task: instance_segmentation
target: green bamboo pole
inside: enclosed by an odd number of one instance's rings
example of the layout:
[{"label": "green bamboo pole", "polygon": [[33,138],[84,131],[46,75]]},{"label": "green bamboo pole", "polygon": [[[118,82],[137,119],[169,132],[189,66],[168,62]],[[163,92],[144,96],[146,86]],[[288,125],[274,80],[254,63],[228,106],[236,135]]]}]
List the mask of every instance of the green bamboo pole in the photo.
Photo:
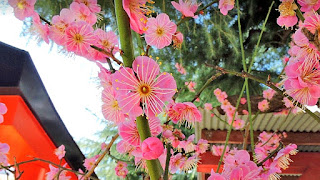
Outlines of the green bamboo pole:
[{"label": "green bamboo pole", "polygon": [[[115,0],[115,7],[117,22],[119,33],[121,48],[123,52],[122,57],[124,66],[128,67],[132,67],[132,64],[134,59],[134,55],[132,39],[129,17],[128,16],[124,10],[122,4],[122,0]],[[148,121],[145,116],[139,116],[136,121],[137,125],[137,127],[140,137],[142,143],[146,138],[151,137],[151,134],[149,126]],[[159,180],[161,176],[163,170],[158,159],[154,160],[147,160],[146,162],[148,170],[151,180]]]},{"label": "green bamboo pole", "polygon": [[133,48],[132,37],[131,33],[129,17],[128,16],[124,10],[122,4],[122,0],[115,0],[115,9],[117,21],[117,24],[119,32],[121,48],[123,52],[122,57],[124,65],[125,66],[127,67],[131,67],[134,59],[134,53]]},{"label": "green bamboo pole", "polygon": [[[142,142],[149,137],[151,137],[151,134],[149,126],[148,121],[146,118],[146,116],[139,116],[136,121],[137,125],[137,128],[140,136],[141,142]],[[163,171],[163,170],[160,163],[158,159],[154,160],[148,160],[146,161],[149,175],[150,175],[151,180],[159,180]]]}]

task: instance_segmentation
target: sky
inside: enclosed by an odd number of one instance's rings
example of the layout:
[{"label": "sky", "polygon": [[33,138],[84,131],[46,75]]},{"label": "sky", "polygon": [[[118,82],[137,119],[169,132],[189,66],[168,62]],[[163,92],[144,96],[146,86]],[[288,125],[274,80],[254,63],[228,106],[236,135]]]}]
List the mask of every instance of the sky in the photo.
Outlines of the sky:
[{"label": "sky", "polygon": [[[12,8],[7,6],[6,8],[0,7],[0,22],[1,26],[0,31],[0,41],[15,47],[28,51],[35,65],[47,91],[56,109],[67,128],[76,141],[84,137],[94,139],[94,133],[102,128],[98,120],[99,119],[103,118],[101,111],[101,97],[98,76],[99,69],[96,64],[85,59],[74,55],[73,56],[60,53],[56,46],[43,42],[39,44],[37,40],[22,36],[22,32],[23,22],[14,17]],[[0,0],[0,6],[3,6],[3,0]]]}]

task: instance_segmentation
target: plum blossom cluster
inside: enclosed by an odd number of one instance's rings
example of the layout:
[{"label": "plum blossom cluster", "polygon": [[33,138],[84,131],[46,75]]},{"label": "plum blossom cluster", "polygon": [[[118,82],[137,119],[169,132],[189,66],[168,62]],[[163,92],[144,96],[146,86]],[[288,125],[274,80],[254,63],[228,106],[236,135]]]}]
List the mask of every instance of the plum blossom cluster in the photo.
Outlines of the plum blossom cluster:
[{"label": "plum blossom cluster", "polygon": [[180,125],[184,123],[187,127],[191,127],[197,122],[201,122],[202,118],[202,116],[200,112],[196,106],[191,102],[176,103],[174,102],[170,104],[167,111],[167,114],[171,121],[176,124],[180,124]]},{"label": "plum blossom cluster", "polygon": [[[71,176],[67,176],[67,171],[64,171],[62,170],[58,167],[52,166],[54,165],[49,164],[49,172],[46,173],[46,180],[51,180],[57,178],[63,180],[67,180],[71,179]],[[60,161],[61,160],[64,158],[66,151],[65,152],[65,147],[66,146],[62,145],[55,149],[54,153]],[[68,165],[66,164],[65,164],[61,167],[65,167]]]},{"label": "plum blossom cluster", "polygon": [[116,175],[121,178],[125,178],[127,176],[128,172],[127,165],[128,167],[127,163],[120,161],[118,161],[116,167],[115,166]]},{"label": "plum blossom cluster", "polygon": [[[106,32],[99,28],[94,29],[93,27],[97,20],[96,13],[100,13],[101,9],[96,0],[75,0],[71,3],[69,8],[63,8],[59,15],[52,16],[51,23],[42,24],[38,13],[34,11],[34,5],[37,0],[10,0],[9,3],[14,9],[15,16],[22,20],[28,17],[32,17],[33,27],[33,31],[36,32],[47,44],[51,40],[62,47],[66,50],[69,51],[93,61],[99,61],[106,62],[106,58],[108,58],[119,51],[118,44],[118,39],[115,33],[111,31]],[[91,48],[91,45],[104,49],[107,53],[103,53]]]},{"label": "plum blossom cluster", "polygon": [[195,167],[199,160],[199,155],[206,152],[209,146],[208,141],[203,139],[201,139],[196,143],[194,143],[195,138],[194,134],[189,136],[187,139],[180,129],[176,129],[171,125],[163,125],[163,129],[162,136],[165,143],[169,143],[171,145],[172,149],[169,166],[170,173],[174,174],[175,173],[179,171],[183,171],[188,172],[186,171],[190,170]]},{"label": "plum blossom cluster", "polygon": [[[297,11],[299,7],[298,6],[294,1],[295,0],[279,0],[282,2],[281,3],[278,8],[279,13],[280,11],[280,16],[278,17],[277,22],[279,26],[283,26],[286,28],[292,27],[297,24],[298,20],[297,16],[296,15],[296,11]],[[300,6],[300,10],[306,15],[308,16],[314,14],[320,7],[320,2],[316,0],[299,0],[297,1]]]},{"label": "plum blossom cluster", "polygon": [[[288,52],[290,56],[288,63],[285,69],[285,76],[283,82],[285,91],[288,95],[292,97],[298,102],[302,104],[311,106],[316,104],[320,96],[320,73],[319,69],[320,65],[319,63],[320,53],[315,45],[310,41],[306,35],[306,33],[314,34],[319,32],[317,30],[320,26],[320,16],[315,12],[306,12],[302,15],[304,15],[305,21],[299,24],[299,29],[293,34],[292,39],[291,46]],[[308,7],[303,5],[302,5],[302,7]],[[300,3],[301,1],[297,1]]]},{"label": "plum blossom cluster", "polygon": [[264,90],[263,92],[263,96],[265,99],[259,102],[258,105],[258,109],[262,112],[263,112],[269,109],[269,103],[271,99],[272,99],[276,92],[276,91],[270,88],[271,89]]},{"label": "plum blossom cluster", "polygon": [[228,96],[225,91],[220,91],[222,90],[218,88],[213,91],[215,92],[213,92],[217,99],[221,104],[221,108],[226,114],[228,118],[228,123],[231,124],[234,117],[234,120],[232,126],[236,129],[240,129],[244,127],[244,121],[238,117],[238,112],[236,112],[236,108],[229,102],[227,98]]},{"label": "plum blossom cluster", "polygon": [[[145,40],[148,45],[156,47],[158,50],[170,45],[173,41],[173,46],[176,48],[180,48],[183,41],[183,34],[177,30],[177,25],[173,22],[172,22],[167,14],[163,13],[158,14],[155,18],[150,15],[154,12],[152,6],[146,4],[152,4],[155,2],[148,0],[128,0],[124,2],[123,6],[130,19],[130,25],[131,29],[140,34],[144,34]],[[178,10],[182,12],[184,16],[188,17],[192,17],[196,18],[197,16],[194,15],[199,5],[197,4],[195,0],[190,1],[186,0],[184,1],[180,0],[179,4],[175,2],[172,2],[172,5]]]},{"label": "plum blossom cluster", "polygon": [[[211,180],[218,179],[226,180],[231,179],[280,179],[279,173],[284,169],[288,168],[291,162],[290,155],[297,155],[297,146],[294,144],[290,144],[282,148],[282,143],[280,142],[282,138],[286,137],[286,133],[280,134],[263,132],[258,137],[259,141],[255,149],[256,156],[254,157],[256,162],[252,161],[249,154],[246,150],[237,150],[236,148],[231,150],[227,147],[226,152],[223,159],[224,165],[223,170],[221,174],[215,173],[212,169],[211,176],[207,179]],[[213,154],[217,156],[221,156],[223,151],[224,146],[219,146],[213,145],[212,150]],[[271,153],[275,153],[271,158],[267,158]],[[258,163],[263,162],[261,165]]]}]

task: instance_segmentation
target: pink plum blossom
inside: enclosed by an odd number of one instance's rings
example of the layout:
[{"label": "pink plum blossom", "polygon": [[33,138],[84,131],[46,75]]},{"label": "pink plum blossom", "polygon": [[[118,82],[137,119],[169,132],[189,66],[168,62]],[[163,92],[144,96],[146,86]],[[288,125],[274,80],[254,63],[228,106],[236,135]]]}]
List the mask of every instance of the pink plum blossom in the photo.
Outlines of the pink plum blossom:
[{"label": "pink plum blossom", "polygon": [[140,34],[144,33],[147,30],[146,25],[148,20],[147,19],[146,15],[149,15],[154,11],[149,8],[151,7],[146,5],[147,0],[123,0],[123,8],[126,12],[129,17],[130,21],[130,25],[131,29]]},{"label": "pink plum blossom", "polygon": [[92,13],[99,13],[101,10],[100,6],[97,4],[97,0],[74,0],[74,2],[76,2],[80,4],[81,3],[85,4],[90,10]]},{"label": "pink plum blossom", "polygon": [[295,10],[299,8],[298,7],[294,2],[294,0],[281,0],[281,4],[280,4],[278,9],[280,13],[280,15],[277,19],[277,24],[280,26],[284,26],[287,28],[292,27],[298,22],[298,18],[296,16]]},{"label": "pink plum blossom", "polygon": [[5,104],[4,103],[0,103],[0,124],[3,123],[4,120],[3,115],[7,113],[7,108]]},{"label": "pink plum blossom", "polygon": [[190,102],[185,102],[183,103],[174,103],[170,104],[168,109],[167,112],[168,115],[172,121],[176,124],[178,123],[181,124],[185,122],[186,122],[186,125],[190,127],[192,124],[193,126],[195,122],[201,122],[202,118],[202,116],[200,112],[194,104]]},{"label": "pink plum blossom", "polygon": [[[215,146],[217,145],[213,145],[211,149],[212,154],[215,156],[221,156],[223,152],[224,146],[225,145],[221,145]],[[228,145],[226,148],[225,154],[227,154],[228,153],[230,149]]]},{"label": "pink plum blossom", "polygon": [[160,13],[156,18],[148,18],[148,21],[146,25],[147,29],[145,33],[145,39],[147,44],[153,46],[154,46],[158,49],[161,49],[165,47],[170,45],[172,40],[172,36],[176,33],[177,27],[175,23],[171,21],[170,20],[168,15],[164,13]]},{"label": "pink plum blossom", "polygon": [[[299,28],[294,34],[292,37],[295,44],[299,47],[294,51],[297,51],[295,55],[297,57],[289,59],[289,64],[298,61],[303,60],[308,64],[316,63],[317,59],[319,59],[320,58],[320,54],[316,47],[311,43],[309,41],[307,37],[303,33],[301,28]],[[315,32],[320,26],[320,16],[317,16],[317,21],[319,22],[312,22],[316,19],[311,18],[307,18],[304,23],[303,26],[312,32],[316,33]]]},{"label": "pink plum blossom", "polygon": [[270,88],[271,89],[264,90],[263,93],[263,97],[268,100],[271,100],[274,95],[276,92],[276,91]]},{"label": "pink plum blossom", "polygon": [[196,146],[196,145],[193,144],[193,142],[195,137],[194,133],[193,135],[189,136],[187,140],[185,141],[181,141],[179,145],[182,149],[183,148],[186,153],[192,152],[195,150]]},{"label": "pink plum blossom", "polygon": [[209,146],[208,141],[203,139],[200,139],[197,144],[196,148],[196,152],[197,154],[201,154],[206,152]]},{"label": "pink plum blossom", "polygon": [[78,21],[84,21],[91,25],[94,25],[96,23],[97,19],[96,15],[90,11],[90,10],[85,4],[81,3],[74,2],[70,4],[70,9],[74,16],[77,22]]},{"label": "pink plum blossom", "polygon": [[226,93],[226,92],[223,91],[223,92],[218,88],[214,90],[214,94],[219,102],[222,103],[223,103],[224,100],[228,97]]},{"label": "pink plum blossom", "polygon": [[100,63],[97,63],[98,67],[100,68],[100,72],[98,74],[99,80],[100,78],[100,83],[103,88],[112,88],[112,80],[111,73],[112,75],[111,71],[110,71],[102,66]]},{"label": "pink plum blossom", "polygon": [[106,120],[108,120],[113,122],[118,125],[120,123],[125,121],[125,114],[122,112],[117,100],[116,99],[116,91],[111,87],[107,87],[103,89],[102,94],[102,103],[103,101],[102,108],[102,112]]},{"label": "pink plum blossom", "polygon": [[[118,44],[118,38],[116,35],[113,31],[110,31],[106,32],[101,29],[96,29],[95,32],[94,32],[97,38],[97,40],[95,44],[94,45],[105,50],[111,54],[115,54],[115,53],[119,52]],[[90,49],[90,53],[91,55],[89,57],[90,60],[97,60],[102,62],[106,62],[106,58],[110,58],[107,55],[92,48]]]},{"label": "pink plum blossom", "polygon": [[283,169],[287,169],[292,161],[289,156],[290,155],[296,155],[298,151],[297,150],[297,145],[295,144],[289,144],[284,148],[279,151],[273,161],[277,166]]},{"label": "pink plum blossom", "polygon": [[90,25],[83,21],[77,21],[79,22],[74,22],[70,24],[71,25],[66,28],[65,34],[66,32],[66,41],[65,45],[67,50],[73,52],[78,55],[85,55],[87,54],[89,49],[91,48],[90,45],[94,44],[96,40],[96,38],[93,33],[93,29]]},{"label": "pink plum blossom", "polygon": [[159,139],[155,137],[149,137],[142,142],[141,147],[143,159],[149,160],[156,159],[163,153],[164,149],[162,142]]},{"label": "pink plum blossom", "polygon": [[97,159],[98,159],[99,155],[95,155],[97,156],[94,156],[90,158],[86,158],[84,161],[84,162],[83,166],[88,170],[90,170],[93,166]]},{"label": "pink plum blossom", "polygon": [[181,170],[185,172],[189,172],[187,171],[191,170],[196,167],[199,161],[199,160],[196,155],[194,155],[186,159],[183,165],[182,166]]},{"label": "pink plum blossom", "polygon": [[119,161],[117,162],[117,166],[115,167],[116,175],[122,178],[125,178],[128,173],[127,164],[125,162]]},{"label": "pink plum blossom", "polygon": [[240,101],[240,103],[244,105],[247,101],[246,98],[241,98]]},{"label": "pink plum blossom", "polygon": [[205,103],[204,106],[204,108],[208,111],[212,110],[212,104],[208,103]]},{"label": "pink plum blossom", "polygon": [[[71,178],[70,176],[66,176],[66,171],[62,171],[59,175],[59,177],[57,177],[58,174],[60,169],[57,166],[57,168],[53,166],[50,163],[49,166],[50,171],[47,173],[46,174],[46,180],[60,179],[63,180],[70,180]],[[65,164],[62,166],[64,167],[67,165]]]},{"label": "pink plum blossom", "polygon": [[129,153],[129,154],[136,149],[135,148],[135,147],[131,145],[131,144],[124,140],[122,140],[117,144],[116,149],[120,154],[124,154]]},{"label": "pink plum blossom", "polygon": [[20,20],[24,20],[27,16],[28,17],[32,16],[35,11],[34,10],[34,6],[36,2],[36,0],[8,0],[9,5],[13,7],[14,11],[14,16]]},{"label": "pink plum blossom", "polygon": [[[237,130],[238,130],[244,127],[245,122],[241,119],[238,119],[234,120],[234,121],[232,126]],[[229,123],[231,123],[230,121]]]},{"label": "pink plum blossom", "polygon": [[184,75],[186,75],[186,71],[182,65],[181,63],[181,65],[178,63],[176,63],[175,66],[177,68],[178,72]]},{"label": "pink plum blossom", "polygon": [[244,115],[248,115],[250,113],[246,110],[242,110],[242,112]]},{"label": "pink plum blossom", "polygon": [[320,1],[318,0],[298,0],[298,2],[301,6],[300,10],[303,12],[304,12],[313,11],[311,10],[317,11],[320,7]]},{"label": "pink plum blossom", "polygon": [[220,175],[219,173],[215,173],[213,169],[211,169],[211,174],[208,178],[207,180],[226,180],[224,176]]},{"label": "pink plum blossom", "polygon": [[33,17],[33,26],[32,28],[36,34],[48,44],[49,44],[49,28],[47,24],[42,24],[39,16],[37,13],[34,13],[32,17]]},{"label": "pink plum blossom", "polygon": [[49,36],[56,44],[60,45],[64,45],[66,42],[66,36],[65,32],[67,27],[73,22],[74,22],[75,18],[73,15],[73,13],[68,9],[65,8],[60,11],[60,15],[56,15],[52,17],[51,24],[51,25],[49,28]]},{"label": "pink plum blossom", "polygon": [[304,105],[309,105],[311,106],[316,104],[320,96],[320,72],[319,70],[320,66],[319,62],[312,64],[303,63],[303,61],[297,61],[299,62],[292,63],[287,66],[286,66],[285,70],[286,74],[287,77],[285,78],[284,87],[285,88],[287,93],[300,103]]},{"label": "pink plum blossom", "polygon": [[[119,135],[126,141],[130,144],[134,146],[139,146],[140,144],[140,137],[136,124],[137,123],[133,120],[129,120],[131,121],[122,122],[124,123],[119,124]],[[149,120],[149,124],[152,137],[153,136],[157,136],[162,131],[160,121],[158,118],[152,118],[150,119]]]},{"label": "pink plum blossom", "polygon": [[65,152],[65,147],[66,146],[62,145],[60,146],[56,149],[55,149],[54,153],[58,158],[60,160],[65,156],[66,150]]},{"label": "pink plum blossom", "polygon": [[232,10],[234,7],[235,1],[233,0],[219,0],[219,4],[218,9],[219,7],[220,11],[223,15],[227,15],[228,13],[228,11]]},{"label": "pink plum blossom", "polygon": [[189,91],[194,92],[195,92],[195,89],[194,89],[196,85],[196,83],[192,81],[188,82],[185,82],[185,85],[188,87]]},{"label": "pink plum blossom", "polygon": [[266,100],[264,100],[258,103],[258,109],[262,112],[267,111],[265,110],[269,109],[269,102]]},{"label": "pink plum blossom", "polygon": [[0,141],[0,165],[4,165],[4,166],[8,165],[8,159],[6,153],[7,155],[10,149],[10,146],[8,144],[4,143],[1,143]]},{"label": "pink plum blossom", "polygon": [[229,154],[225,157],[224,161],[225,165],[223,171],[224,176],[228,179],[253,179],[257,177],[262,169],[261,167],[259,168],[254,162],[250,161],[250,156],[248,152],[244,150],[235,150],[234,154]]},{"label": "pink plum blossom", "polygon": [[182,13],[184,17],[189,17],[196,18],[199,16],[195,15],[195,14],[197,10],[199,5],[196,0],[179,0],[179,3],[174,2],[176,1],[171,1],[171,3],[176,9]]},{"label": "pink plum blossom", "polygon": [[178,31],[176,32],[175,33],[172,38],[173,43],[173,47],[176,48],[180,49],[183,42],[184,37],[182,33]]},{"label": "pink plum blossom", "polygon": [[[166,72],[164,72],[159,75],[160,71],[159,66],[154,60],[148,57],[144,56],[138,56],[133,63],[133,68],[121,67],[113,76],[113,86],[117,93],[117,98],[119,105],[123,112],[128,114],[131,118],[135,118],[143,113],[140,103],[142,103],[143,109],[147,116],[150,118],[157,116],[161,112],[163,107],[166,101],[171,102],[173,96],[177,90],[176,83],[172,75]],[[137,76],[133,73],[135,72]]]},{"label": "pink plum blossom", "polygon": [[180,169],[181,169],[186,159],[181,153],[178,153],[178,154],[171,156],[170,161],[170,172],[174,174],[175,173]]}]

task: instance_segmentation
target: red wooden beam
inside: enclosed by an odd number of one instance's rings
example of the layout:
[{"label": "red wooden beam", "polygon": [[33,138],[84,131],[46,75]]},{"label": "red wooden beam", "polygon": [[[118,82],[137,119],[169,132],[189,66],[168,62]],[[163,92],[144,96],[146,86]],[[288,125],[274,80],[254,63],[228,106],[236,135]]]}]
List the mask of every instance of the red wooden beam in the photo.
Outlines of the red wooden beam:
[{"label": "red wooden beam", "polygon": [[[304,132],[286,132],[287,134],[287,138],[281,139],[284,144],[294,143],[292,144],[303,145],[320,145],[320,133]],[[204,139],[208,140],[209,143],[224,143],[226,138],[227,132],[226,130],[209,130],[203,129],[201,133],[201,138]],[[239,131],[232,131],[229,141],[230,144],[242,144],[243,142],[243,132]],[[257,138],[261,131],[254,131],[255,142],[257,142]],[[247,142],[250,144],[250,141]]]},{"label": "red wooden beam", "polygon": [[[4,115],[4,123],[0,125],[0,138],[1,143],[7,143],[10,147],[9,155],[8,156],[10,165],[14,163],[13,159],[16,158],[17,162],[20,162],[33,159],[35,157],[47,160],[59,164],[60,162],[54,154],[54,150],[57,148],[48,136],[33,114],[20,96],[12,95],[0,95],[0,102],[5,103],[9,111]],[[41,180],[45,179],[45,175],[49,170],[48,164],[41,162],[35,162],[24,164],[20,166],[20,170],[25,172],[21,175],[21,180]],[[69,173],[72,177],[72,179],[78,179],[75,175]],[[63,159],[62,165],[67,162]]]}]

